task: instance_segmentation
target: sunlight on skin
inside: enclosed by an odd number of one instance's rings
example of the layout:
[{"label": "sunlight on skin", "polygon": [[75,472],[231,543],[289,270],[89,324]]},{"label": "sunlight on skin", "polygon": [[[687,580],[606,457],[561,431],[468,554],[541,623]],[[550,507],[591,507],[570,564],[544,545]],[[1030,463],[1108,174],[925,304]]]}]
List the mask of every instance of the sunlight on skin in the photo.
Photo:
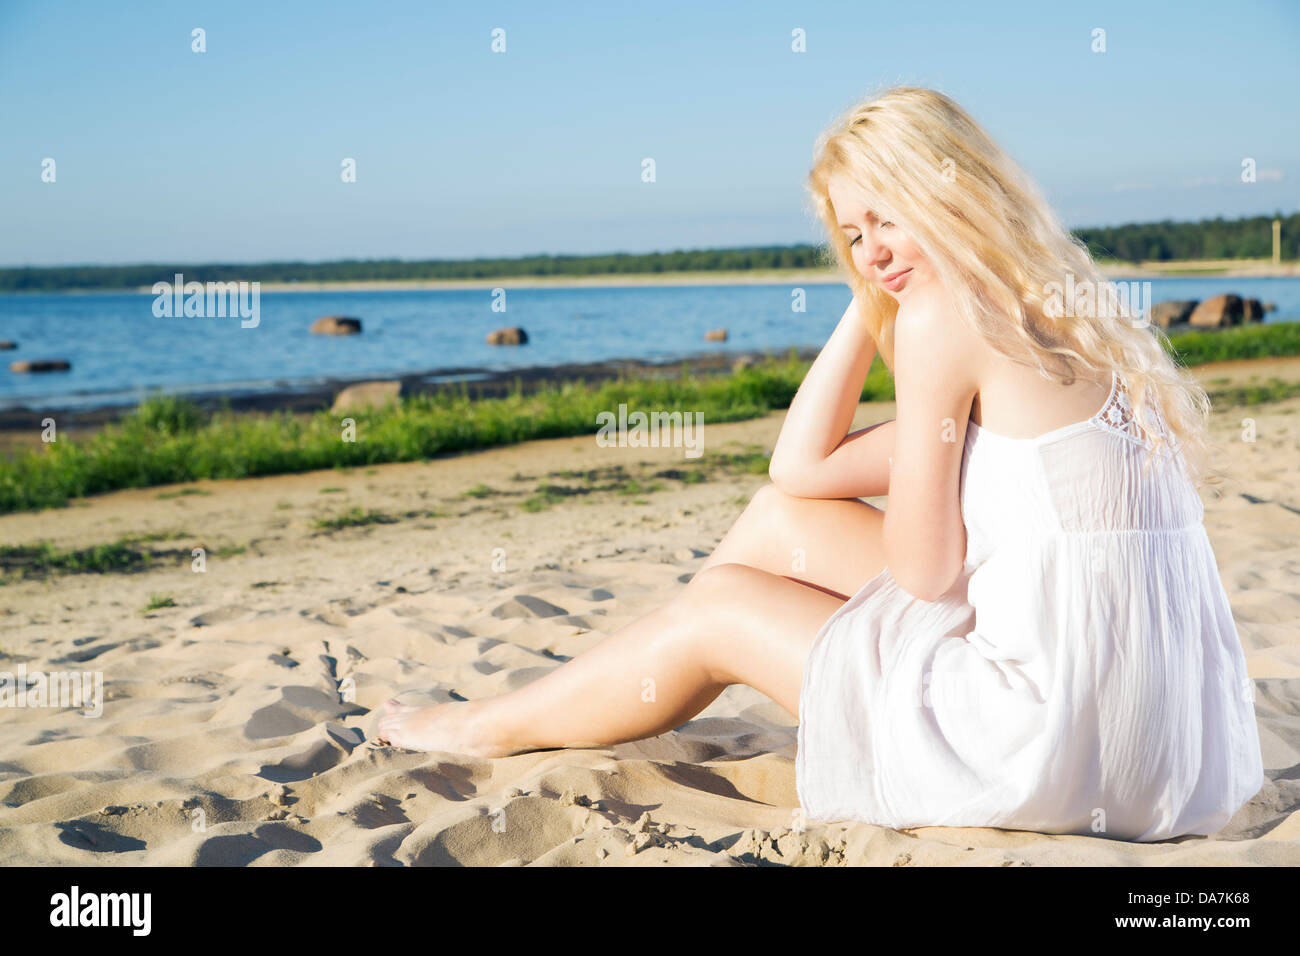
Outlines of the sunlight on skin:
[{"label": "sunlight on skin", "polygon": [[[734,588],[711,594],[737,633],[728,639],[693,637],[711,610],[707,601],[682,614],[695,595],[644,616],[582,655],[517,691],[482,700],[419,706],[388,700],[381,709],[373,741],[405,749],[497,757],[557,746],[596,746],[654,736],[688,721],[711,703],[728,683],[749,683],[797,715],[798,677],[804,657],[821,623],[841,604],[844,588],[851,594],[881,563],[873,553],[851,582],[833,581],[841,590],[834,596],[816,589],[816,582],[796,583],[775,567],[788,553],[787,543],[772,533],[774,493],[744,514],[713,558],[695,575],[698,582],[725,560]],[[935,270],[915,242],[894,222],[878,218],[865,201],[833,179],[830,188],[832,203],[852,245],[855,269],[900,302],[935,284]],[[645,673],[666,677],[659,684],[676,692],[653,708],[628,708]],[[833,528],[823,536],[801,521],[809,553],[836,553],[840,534]],[[754,621],[740,621],[745,609],[758,610],[767,600],[775,603]],[[886,285],[887,276],[910,270],[898,284]],[[865,538],[879,521],[855,514],[866,525]],[[738,565],[751,573],[752,580],[735,580]],[[777,636],[763,632],[784,620],[784,632]],[[726,663],[740,656],[754,673]],[[721,662],[711,666],[703,660],[710,655]],[[768,551],[781,550],[780,561]],[[599,739],[573,740],[576,735]]]},{"label": "sunlight on skin", "polygon": [[509,748],[493,747],[476,732],[477,723],[472,701],[422,706],[402,704],[395,699],[390,699],[383,705],[375,739],[376,743],[407,749],[423,751],[433,750],[485,757],[510,755]]},{"label": "sunlight on skin", "polygon": [[[901,304],[915,290],[931,286],[936,280],[934,269],[921,249],[898,222],[879,217],[871,208],[871,202],[840,177],[832,176],[828,184],[828,191],[837,219],[851,244],[854,267],[863,277],[876,284]],[[907,269],[913,270],[896,286],[886,285],[884,279]]]}]

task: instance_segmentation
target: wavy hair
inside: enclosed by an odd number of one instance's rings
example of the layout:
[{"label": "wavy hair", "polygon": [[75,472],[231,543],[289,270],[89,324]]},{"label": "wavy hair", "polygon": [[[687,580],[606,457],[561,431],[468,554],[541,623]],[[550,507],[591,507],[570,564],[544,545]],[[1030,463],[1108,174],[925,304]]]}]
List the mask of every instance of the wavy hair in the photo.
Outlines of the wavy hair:
[{"label": "wavy hair", "polygon": [[[932,89],[895,86],[857,103],[837,118],[819,137],[808,182],[814,209],[830,237],[830,247],[860,305],[860,311],[886,366],[894,373],[893,334],[898,302],[854,268],[849,239],[839,227],[827,187],[832,177],[841,177],[873,199],[875,207],[907,232],[925,254],[959,309],[960,316],[1003,356],[1035,367],[1045,379],[1072,383],[1079,368],[1102,374],[1118,370],[1149,448],[1145,465],[1159,452],[1181,452],[1185,471],[1195,486],[1222,482],[1222,473],[1212,467],[1208,395],[1193,376],[1170,356],[1165,332],[1112,296],[1119,289],[1106,280],[1085,245],[1065,228],[1031,179],[955,101]],[[1095,290],[1092,307],[1062,308],[1060,291],[1071,288]],[[1065,367],[1054,372],[1046,367],[1049,360]]]}]

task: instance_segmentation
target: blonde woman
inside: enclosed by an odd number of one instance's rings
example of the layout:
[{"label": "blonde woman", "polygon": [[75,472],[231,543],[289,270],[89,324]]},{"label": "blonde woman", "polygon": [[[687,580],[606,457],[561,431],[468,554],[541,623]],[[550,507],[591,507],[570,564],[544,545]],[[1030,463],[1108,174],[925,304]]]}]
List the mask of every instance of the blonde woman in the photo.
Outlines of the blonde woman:
[{"label": "blonde woman", "polygon": [[[1149,841],[1215,832],[1264,785],[1261,754],[1244,657],[1204,526],[1198,486],[1210,480],[1206,394],[1161,346],[1162,333],[1121,301],[1021,170],[961,107],[935,90],[896,87],[847,111],[820,139],[809,181],[812,198],[855,295],[792,403],[772,455],[770,478],[678,597],[531,684],[491,699],[418,708],[387,703],[375,737],[399,747],[494,756],[551,748],[601,746],[662,734],[694,717],[732,683],[753,686],[799,717],[795,786],[808,821],[858,820],[895,827],[982,826]],[[897,419],[848,434],[866,372],[878,353],[896,379]],[[885,512],[857,499],[889,495]],[[653,701],[641,695],[647,677],[656,683]]]}]

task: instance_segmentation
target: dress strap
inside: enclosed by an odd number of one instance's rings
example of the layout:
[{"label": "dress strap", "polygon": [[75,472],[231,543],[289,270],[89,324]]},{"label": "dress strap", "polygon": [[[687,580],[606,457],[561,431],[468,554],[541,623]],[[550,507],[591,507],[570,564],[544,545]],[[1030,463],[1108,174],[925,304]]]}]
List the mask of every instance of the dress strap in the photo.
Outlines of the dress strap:
[{"label": "dress strap", "polygon": [[[1112,370],[1112,383],[1111,392],[1107,402],[1098,414],[1097,419],[1100,423],[1139,441],[1147,441],[1149,437],[1136,420],[1127,386],[1118,370]],[[1149,418],[1157,423],[1156,432],[1164,434],[1163,421],[1154,407],[1148,407]]]}]

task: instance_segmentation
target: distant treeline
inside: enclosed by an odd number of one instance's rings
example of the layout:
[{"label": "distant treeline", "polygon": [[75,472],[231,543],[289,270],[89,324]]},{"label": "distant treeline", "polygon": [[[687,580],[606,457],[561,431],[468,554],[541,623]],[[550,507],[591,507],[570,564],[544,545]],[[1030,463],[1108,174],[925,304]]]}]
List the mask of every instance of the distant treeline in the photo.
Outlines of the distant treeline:
[{"label": "distant treeline", "polygon": [[[827,247],[804,245],[681,251],[640,254],[571,255],[459,260],[345,260],[319,263],[279,262],[256,264],[161,264],[0,268],[0,292],[146,288],[181,273],[187,282],[257,281],[266,283],[461,280],[557,276],[574,277],[609,275],[825,268],[832,264]],[[1272,254],[1272,217],[1259,216],[1234,220],[1215,219],[1192,223],[1164,222],[1074,230],[1097,259],[1128,261],[1267,258]],[[1299,213],[1282,219],[1283,259],[1300,259],[1300,217]]]},{"label": "distant treeline", "polygon": [[1261,216],[1229,220],[1218,217],[1198,222],[1163,222],[1075,230],[1074,234],[1084,241],[1095,258],[1129,262],[1187,260],[1247,259],[1271,258],[1272,254],[1272,221],[1281,218],[1281,256],[1285,261],[1300,258],[1300,213],[1282,217],[1280,213],[1275,216]]}]

